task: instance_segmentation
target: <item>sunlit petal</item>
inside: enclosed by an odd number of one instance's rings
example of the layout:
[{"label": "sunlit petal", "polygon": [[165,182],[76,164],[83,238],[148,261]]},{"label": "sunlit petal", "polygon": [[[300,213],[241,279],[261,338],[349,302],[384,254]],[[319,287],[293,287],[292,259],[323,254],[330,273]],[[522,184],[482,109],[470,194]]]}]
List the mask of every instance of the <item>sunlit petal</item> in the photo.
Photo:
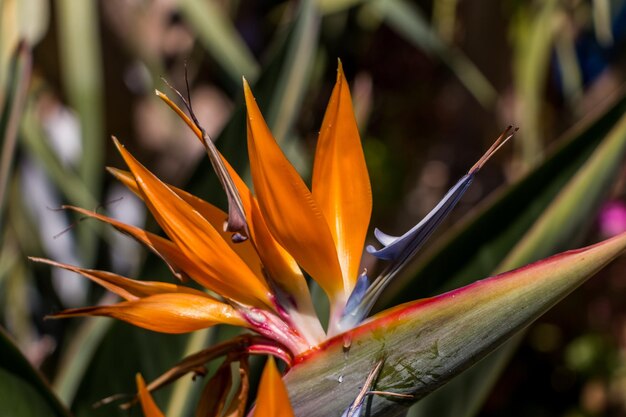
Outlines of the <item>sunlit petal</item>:
[{"label": "sunlit petal", "polygon": [[157,294],[170,293],[184,293],[193,294],[210,298],[208,295],[192,288],[159,281],[145,281],[129,279],[120,275],[105,271],[82,268],[75,266],[61,263],[46,259],[38,258],[29,258],[34,261],[44,263],[75,272],[84,276],[95,282],[110,291],[129,301]]},{"label": "sunlit petal", "polygon": [[254,417],[293,417],[294,415],[289,399],[287,391],[280,374],[276,366],[274,359],[270,357],[267,362],[261,378],[254,415]]},{"label": "sunlit petal", "polygon": [[[167,103],[192,129],[205,149],[215,173],[226,194],[228,203],[228,211],[227,230],[234,232],[245,232],[246,226],[245,212],[243,208],[237,187],[234,184],[227,168],[221,155],[215,146],[212,140],[201,126],[193,113],[190,103],[186,106],[193,116],[193,121],[174,103],[164,94],[156,90],[157,96]],[[174,89],[181,99],[185,100],[180,93]]]},{"label": "sunlit petal", "polygon": [[352,104],[349,88],[340,62],[339,64],[337,78],[323,121],[316,150],[312,182],[312,192],[315,199],[327,220],[337,248],[338,258],[342,268],[345,287],[349,290],[354,286],[358,276],[361,257],[372,209],[371,187]]},{"label": "sunlit petal", "polygon": [[[167,186],[207,220],[222,237],[225,241],[240,257],[258,277],[263,277],[261,260],[259,258],[254,247],[250,241],[234,242],[231,237],[233,233],[228,231],[224,231],[224,225],[228,216],[224,211],[205,201],[179,188],[167,184]],[[138,186],[132,173],[114,168],[108,168],[109,172],[141,198],[144,196]]]},{"label": "sunlit petal", "polygon": [[172,240],[190,260],[198,265],[205,273],[200,282],[201,284],[225,297],[250,305],[261,306],[272,306],[269,288],[232,250],[211,224],[187,203],[137,161],[115,140],[116,145],[132,172],[144,196],[144,200],[158,223]]},{"label": "sunlit petal", "polygon": [[[255,240],[257,252],[266,270],[270,276],[283,290],[290,294],[301,304],[311,304],[310,297],[306,283],[299,267],[293,258],[276,240],[268,228],[255,198],[245,183],[222,155],[222,161],[238,191],[246,216],[251,237]],[[202,132],[184,112],[165,94],[157,90],[156,95],[172,108],[194,133],[200,142],[204,143]],[[307,307],[301,305],[304,309]]]},{"label": "sunlit petal", "polygon": [[247,83],[244,80],[244,86],[248,117],[248,147],[251,168],[255,190],[263,217],[272,233],[280,243],[296,260],[320,285],[330,297],[335,298],[344,289],[341,275],[341,271],[333,239],[323,214],[303,181],[278,146],[264,120]]},{"label": "sunlit petal", "polygon": [[228,305],[202,295],[183,293],[170,293],[168,294],[157,294],[131,301],[127,301],[107,306],[97,306],[65,310],[50,317],[61,318],[79,316],[106,316],[125,321],[139,327],[163,333],[185,333],[205,328],[218,324],[228,324],[247,328],[247,323],[237,311]]},{"label": "sunlit petal", "polygon": [[153,399],[149,391],[147,390],[145,382],[142,376],[138,372],[136,375],[136,382],[138,389],[138,395],[141,406],[145,417],[164,417],[163,413],[159,409]]},{"label": "sunlit petal", "polygon": [[231,171],[230,175],[239,190],[245,210],[252,242],[254,244],[268,278],[277,295],[279,300],[289,313],[293,322],[301,324],[300,331],[303,336],[314,343],[323,339],[325,333],[317,316],[306,281],[298,264],[288,251],[279,244],[270,231],[259,207],[258,202],[246,185],[226,161],[225,166]]},{"label": "sunlit petal", "polygon": [[69,209],[111,225],[121,232],[130,236],[153,251],[159,257],[164,260],[174,275],[182,280],[184,277],[189,276],[200,282],[203,273],[199,267],[185,256],[175,244],[166,239],[137,227],[129,225],[115,219],[87,210],[78,207],[68,206],[64,207]]}]

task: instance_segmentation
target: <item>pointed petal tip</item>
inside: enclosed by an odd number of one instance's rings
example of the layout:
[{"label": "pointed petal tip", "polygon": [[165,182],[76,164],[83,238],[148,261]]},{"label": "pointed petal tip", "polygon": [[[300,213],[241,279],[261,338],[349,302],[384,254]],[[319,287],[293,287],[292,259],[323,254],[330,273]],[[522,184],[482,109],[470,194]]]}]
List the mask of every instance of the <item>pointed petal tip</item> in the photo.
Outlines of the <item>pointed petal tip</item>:
[{"label": "pointed petal tip", "polygon": [[341,75],[342,78],[344,76],[344,72],[342,63],[341,58],[338,57],[337,60],[337,67],[338,79]]},{"label": "pointed petal tip", "polygon": [[137,395],[139,399],[143,413],[145,417],[164,417],[164,416],[154,401],[149,391],[146,386],[145,382],[141,374],[137,373],[135,378],[138,391]]},{"label": "pointed petal tip", "polygon": [[105,167],[105,170],[111,175],[115,178],[119,180],[127,177],[128,172],[114,167]]},{"label": "pointed petal tip", "polygon": [[288,393],[277,367],[274,358],[270,355],[262,373],[261,380],[257,397],[257,404],[254,413],[254,417],[293,417],[294,413],[290,401]]},{"label": "pointed petal tip", "polygon": [[398,239],[398,236],[395,236],[387,234],[383,232],[379,229],[375,227],[374,233],[375,237],[382,245],[386,246],[394,242],[394,241]]},{"label": "pointed petal tip", "polygon": [[366,248],[367,252],[372,255],[381,260],[391,261],[395,260],[400,252],[397,247],[391,246],[386,246],[380,249],[376,249],[373,245],[368,245]]},{"label": "pointed petal tip", "polygon": [[118,150],[120,152],[122,152],[122,150],[124,147],[116,136],[112,135],[111,134],[111,139]]},{"label": "pointed petal tip", "polygon": [[247,96],[249,94],[251,94],[251,89],[249,83],[245,77],[246,76],[242,76],[242,82],[244,90],[244,94]]},{"label": "pointed petal tip", "polygon": [[27,259],[31,261],[36,263],[40,263],[50,265],[52,266],[63,267],[63,264],[60,264],[60,263],[50,259],[45,258],[28,256]]},{"label": "pointed petal tip", "polygon": [[246,107],[248,110],[247,114],[249,118],[250,116],[250,111],[251,105],[256,104],[256,100],[254,96],[250,86],[248,82],[244,77],[243,79],[244,95]]}]

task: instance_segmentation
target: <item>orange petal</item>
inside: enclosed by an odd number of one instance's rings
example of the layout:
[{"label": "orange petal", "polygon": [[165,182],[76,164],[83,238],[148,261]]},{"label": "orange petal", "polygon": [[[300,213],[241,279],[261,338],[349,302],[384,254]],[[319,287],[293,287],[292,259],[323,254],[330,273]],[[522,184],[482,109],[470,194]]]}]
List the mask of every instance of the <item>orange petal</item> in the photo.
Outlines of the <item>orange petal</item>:
[{"label": "orange petal", "polygon": [[144,201],[159,224],[190,261],[194,263],[202,269],[205,275],[198,282],[223,296],[245,304],[262,307],[272,305],[270,292],[265,282],[258,278],[232,250],[210,223],[188,204],[132,157],[118,141],[114,139],[116,146],[132,172],[144,196]]},{"label": "orange petal", "polygon": [[248,85],[244,79],[244,87],[248,116],[248,148],[254,185],[261,211],[266,222],[273,235],[279,242],[311,276],[315,279],[331,298],[335,298],[343,289],[340,266],[331,233],[324,217],[308,188],[278,146],[264,120]]},{"label": "orange petal", "polygon": [[130,301],[156,294],[171,293],[184,293],[193,294],[210,298],[206,293],[191,288],[163,282],[134,280],[106,271],[87,269],[65,264],[42,258],[29,258],[34,261],[44,263],[78,273],[86,277],[128,301]]},{"label": "orange petal", "polygon": [[308,308],[313,312],[311,299],[306,281],[299,266],[289,252],[282,247],[272,234],[262,214],[257,200],[244,182],[225,159],[225,165],[238,190],[247,218],[252,241],[266,271],[274,282],[285,291],[293,296],[299,307],[304,310]]},{"label": "orange petal", "polygon": [[[224,240],[240,257],[258,277],[263,278],[262,264],[250,240],[236,243],[231,238],[233,232],[224,231],[223,227],[228,215],[224,211],[205,201],[179,188],[166,184],[166,185],[191,206],[211,224]],[[110,173],[142,199],[143,196],[132,173],[114,168],[107,168]]]},{"label": "orange petal", "polygon": [[[201,129],[196,120],[192,121],[181,109],[164,94],[156,89],[156,95],[172,108],[194,132],[202,144],[204,146],[212,166],[226,194],[228,202],[229,212],[227,227],[229,231],[245,232],[246,225],[245,212],[239,195],[240,191],[234,184],[232,179],[229,174],[229,170],[224,159],[217,149],[209,136]],[[189,107],[190,112],[192,112],[191,108]]]},{"label": "orange petal", "polygon": [[352,290],[359,274],[359,267],[372,210],[372,199],[369,176],[365,162],[349,89],[341,64],[339,63],[337,80],[325,113],[316,150],[312,182],[312,193],[329,224],[337,249],[339,262],[342,268],[345,288]]},{"label": "orange petal", "polygon": [[63,206],[68,209],[109,224],[116,228],[121,232],[130,236],[146,246],[158,256],[164,260],[174,275],[182,280],[187,275],[194,278],[197,282],[203,276],[203,272],[181,252],[174,243],[155,234],[146,231],[137,227],[126,224],[117,220],[82,208],[71,206]]},{"label": "orange petal", "polygon": [[[262,263],[274,281],[284,290],[291,294],[302,304],[310,304],[310,296],[306,282],[299,267],[293,258],[276,240],[271,234],[259,208],[256,200],[245,183],[222,155],[222,160],[237,189],[243,205],[252,239],[256,242],[257,251]],[[184,112],[165,94],[157,90],[156,95],[175,111],[194,133],[200,142],[204,143],[202,132]],[[127,179],[121,179],[126,183]]]},{"label": "orange petal", "polygon": [[254,415],[254,417],[293,417],[294,415],[289,399],[287,391],[280,374],[278,371],[273,357],[269,357],[261,378]]},{"label": "orange petal", "polygon": [[138,394],[142,409],[145,417],[164,417],[163,413],[160,411],[146,387],[145,382],[140,373],[136,373],[136,382],[138,389]]},{"label": "orange petal", "polygon": [[165,293],[107,306],[97,306],[65,310],[52,316],[54,318],[60,318],[80,316],[105,316],[124,321],[139,327],[159,332],[176,334],[190,332],[212,326],[216,324],[227,324],[244,327],[249,325],[236,310],[230,306],[205,296],[185,293]]}]

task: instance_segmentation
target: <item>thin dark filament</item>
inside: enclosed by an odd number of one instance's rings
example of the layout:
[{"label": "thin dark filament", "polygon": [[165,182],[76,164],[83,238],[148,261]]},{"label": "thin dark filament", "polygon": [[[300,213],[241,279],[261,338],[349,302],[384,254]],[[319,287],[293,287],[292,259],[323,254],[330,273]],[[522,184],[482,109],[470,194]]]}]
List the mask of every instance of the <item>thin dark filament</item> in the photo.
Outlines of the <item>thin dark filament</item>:
[{"label": "thin dark filament", "polygon": [[[74,228],[78,226],[79,223],[90,218],[89,216],[82,216],[58,233],[53,236],[53,239],[57,239]],[[96,213],[101,209],[121,201],[125,197],[120,197],[105,203],[99,204],[96,207],[93,211]],[[59,211],[63,211],[67,210],[68,206],[63,206],[59,208],[46,207],[48,210],[57,212]]]}]

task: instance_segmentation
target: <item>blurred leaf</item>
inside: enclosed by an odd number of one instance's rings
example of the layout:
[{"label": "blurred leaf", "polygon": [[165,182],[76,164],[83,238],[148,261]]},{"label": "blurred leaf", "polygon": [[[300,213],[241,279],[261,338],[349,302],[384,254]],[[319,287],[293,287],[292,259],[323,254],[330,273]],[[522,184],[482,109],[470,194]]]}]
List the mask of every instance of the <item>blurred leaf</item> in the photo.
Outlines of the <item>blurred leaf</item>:
[{"label": "blurred leaf", "polygon": [[[33,94],[28,102],[22,119],[21,128],[21,135],[22,143],[29,154],[36,158],[54,184],[61,192],[70,204],[85,207],[97,207],[97,200],[93,193],[82,180],[77,173],[64,167],[54,151],[50,146],[42,127],[39,119],[36,114],[35,106],[36,96]],[[93,233],[93,228],[88,227],[89,230]]]},{"label": "blurred leaf", "polygon": [[267,122],[277,141],[282,142],[288,135],[300,108],[309,83],[317,48],[320,19],[314,0],[305,0],[300,3],[297,17],[293,24],[292,30],[284,57],[284,62],[268,109],[265,113]]},{"label": "blurred leaf", "polygon": [[2,328],[0,328],[0,415],[9,417],[70,417],[69,413],[54,395],[39,373],[27,361]]},{"label": "blurred leaf", "polygon": [[436,55],[448,66],[461,82],[483,107],[489,109],[493,107],[497,98],[497,93],[495,89],[478,68],[467,57],[463,52],[452,46],[447,46],[432,29],[417,7],[404,0],[374,0],[369,4],[384,16],[385,22],[400,35],[404,37],[415,46],[427,53]]},{"label": "blurred leaf", "polygon": [[497,92],[491,84],[477,67],[467,57],[462,51],[453,46],[448,46],[437,34],[430,25],[417,6],[404,0],[317,0],[323,13],[334,13],[359,4],[369,7],[382,17],[389,26],[413,45],[426,53],[436,56],[451,69],[461,82],[483,107],[489,109],[493,107],[497,98]]},{"label": "blurred leaf", "polygon": [[[97,0],[58,0],[56,6],[61,72],[63,84],[69,104],[78,115],[81,124],[82,146],[82,155],[79,162],[79,175],[93,196],[99,198],[104,167],[104,113],[102,60],[100,48],[99,22]],[[79,228],[78,233],[82,258],[86,265],[91,264],[95,255],[96,243],[96,236],[90,228]]]},{"label": "blurred leaf", "polygon": [[234,83],[240,85],[242,75],[252,82],[259,77],[259,66],[251,52],[233,24],[231,19],[216,1],[190,0],[178,0],[181,13],[208,52],[221,66]]},{"label": "blurred leaf", "polygon": [[1,148],[0,163],[0,231],[2,228],[2,221],[6,196],[8,192],[8,185],[13,163],[14,154],[16,147],[18,130],[20,118],[22,114],[31,74],[32,58],[30,49],[26,43],[22,42],[17,47],[12,58],[9,73],[8,93],[3,97],[6,97],[6,102],[0,102],[0,144]]},{"label": "blurred leaf", "polygon": [[317,0],[320,10],[325,14],[340,12],[364,2],[368,0]]},{"label": "blurred leaf", "polygon": [[[431,286],[440,286],[440,291],[471,282],[470,273],[487,273],[515,268],[571,246],[582,237],[585,227],[593,221],[595,212],[618,170],[624,156],[626,145],[626,115],[616,121],[626,108],[626,100],[621,93],[619,99],[613,103],[607,112],[574,130],[563,140],[560,148],[532,173],[512,187],[509,191],[483,210],[457,235],[462,239],[475,239],[477,247],[455,248],[481,258],[477,253],[490,253],[497,247],[504,261],[500,261],[496,256],[482,256],[480,267],[469,264],[456,266],[458,276],[452,284],[445,278],[438,283],[431,282]],[[480,363],[416,405],[409,415],[413,417],[430,415],[435,408],[441,416],[473,416],[477,410],[519,342],[519,338],[508,343]],[[499,224],[494,224],[493,233],[479,226],[499,221],[511,230],[498,230]],[[531,207],[541,210],[534,220],[520,216]],[[596,149],[583,165],[580,157],[595,145]],[[452,248],[448,246],[432,257],[430,262],[441,262],[434,260]],[[554,175],[559,169],[570,173],[559,179]],[[547,182],[547,177],[554,181],[563,182],[558,188]],[[424,277],[424,269],[419,268],[416,280]],[[518,213],[510,212],[516,199]],[[448,270],[451,275],[438,275],[451,278],[456,273]],[[430,268],[434,265],[422,264],[422,268]],[[516,222],[522,223],[525,227],[515,227]],[[509,233],[506,241],[502,234]],[[437,290],[421,288],[429,292]]]},{"label": "blurred leaf", "polygon": [[0,0],[0,103],[2,102],[7,79],[10,73],[8,68],[10,60],[20,41],[25,42],[31,46],[36,45],[44,35],[48,28],[49,14],[49,5],[47,0]]},{"label": "blurred leaf", "polygon": [[592,10],[593,24],[596,38],[603,47],[610,47],[614,42],[612,30],[611,0],[592,0]]},{"label": "blurred leaf", "polygon": [[558,66],[561,79],[561,87],[563,91],[563,95],[569,105],[573,107],[576,103],[583,95],[583,78],[576,50],[576,35],[568,31],[560,31],[555,42],[556,59],[558,60]]},{"label": "blurred leaf", "polygon": [[505,271],[548,255],[561,248],[571,246],[573,241],[579,241],[586,229],[595,219],[595,214],[615,179],[626,154],[626,115],[625,113],[604,137],[593,153],[550,203],[528,231],[523,236],[496,269],[500,271]]},{"label": "blurred leaf", "polygon": [[474,283],[443,295],[406,304],[385,311],[359,327],[326,342],[319,349],[301,357],[285,377],[293,407],[297,415],[312,417],[340,415],[356,398],[374,364],[383,358],[384,365],[375,383],[374,390],[414,396],[409,400],[386,395],[370,395],[368,407],[368,416],[392,416],[402,414],[409,404],[425,396],[476,362],[533,321],[599,270],[626,250],[626,233],[586,248],[564,253],[516,270]]},{"label": "blurred leaf", "polygon": [[[86,370],[88,367],[98,346],[112,323],[112,320],[102,320],[98,318],[89,318],[84,321],[73,335],[68,345],[64,347],[58,368],[59,370],[53,382],[53,389],[62,401],[67,404],[71,404],[74,400],[77,391],[81,383]],[[108,304],[112,303],[116,299],[108,294],[101,301]]]},{"label": "blurred leaf", "polygon": [[[119,409],[116,404],[109,404],[94,409],[93,404],[111,395],[118,394],[133,395],[136,391],[133,377],[138,372],[150,379],[154,378],[177,362],[181,357],[187,337],[175,335],[164,335],[135,328],[120,322],[112,322],[110,329],[99,346],[93,357],[77,391],[72,409],[78,417],[97,417],[101,416],[114,417],[142,416],[137,407],[133,407],[130,412]],[[169,393],[165,390],[155,395],[156,401],[162,404]]]},{"label": "blurred leaf", "polygon": [[458,0],[435,0],[433,3],[433,7],[432,18],[433,24],[442,40],[449,44],[453,42],[455,36],[457,16]]},{"label": "blurred leaf", "polygon": [[[281,121],[287,130],[293,124],[293,120],[300,114],[301,101],[298,97],[308,86],[309,76],[289,75],[294,71],[301,69],[303,64],[299,62],[292,62],[288,59],[294,52],[294,48],[317,44],[317,14],[308,0],[302,3],[298,17],[283,30],[277,31],[268,50],[271,52],[267,58],[259,79],[252,85],[256,99],[263,113],[275,103],[281,103],[286,99],[295,106],[285,116],[293,119]],[[248,177],[249,171],[247,149],[247,138],[245,114],[243,103],[243,94],[237,98],[237,105],[230,120],[216,141],[221,153],[244,179]],[[214,205],[225,201],[216,177],[212,172],[209,161],[205,159],[199,164],[191,178],[186,189],[193,194],[207,197]],[[282,85],[286,88],[284,77],[293,78],[294,93],[283,90],[278,86]],[[288,151],[290,135],[288,135],[282,138],[281,145],[289,155]],[[302,53],[302,59],[309,59],[309,53]],[[282,108],[285,104],[279,104],[278,109]]]},{"label": "blurred leaf", "polygon": [[[167,417],[183,417],[192,415],[197,404],[200,396],[202,385],[201,383],[195,383],[190,376],[176,381],[173,385],[172,393],[167,404],[167,406],[164,410]],[[215,338],[215,334],[219,332],[219,326],[210,328],[195,332],[189,336],[183,354],[184,358],[203,349],[208,345],[211,345]]]},{"label": "blurred leaf", "polygon": [[551,52],[554,45],[555,39],[561,20],[557,19],[558,13],[558,2],[554,0],[549,0],[544,2],[537,3],[539,10],[534,12],[532,6],[522,9],[518,16],[514,33],[514,81],[516,98],[519,102],[517,106],[518,111],[517,121],[523,128],[520,132],[520,140],[515,141],[517,161],[522,167],[527,168],[542,158],[544,143],[541,123],[543,119],[544,109],[543,95],[546,84]]}]

